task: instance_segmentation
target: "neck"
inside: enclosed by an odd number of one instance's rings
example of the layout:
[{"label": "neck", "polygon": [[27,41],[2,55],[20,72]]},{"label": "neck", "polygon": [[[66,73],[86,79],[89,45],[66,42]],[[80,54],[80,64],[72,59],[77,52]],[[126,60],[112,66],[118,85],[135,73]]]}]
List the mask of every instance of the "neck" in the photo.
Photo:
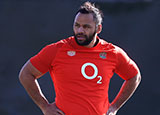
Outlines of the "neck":
[{"label": "neck", "polygon": [[94,47],[97,41],[97,37],[96,35],[92,41],[91,41],[89,45],[83,46],[89,48],[90,48]]}]

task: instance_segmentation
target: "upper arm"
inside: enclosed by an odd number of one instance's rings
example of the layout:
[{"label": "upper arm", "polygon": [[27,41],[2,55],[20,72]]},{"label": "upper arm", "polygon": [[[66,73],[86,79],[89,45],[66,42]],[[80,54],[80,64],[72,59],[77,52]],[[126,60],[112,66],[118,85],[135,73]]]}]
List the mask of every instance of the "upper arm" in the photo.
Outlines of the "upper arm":
[{"label": "upper arm", "polygon": [[48,45],[42,49],[39,53],[32,57],[30,59],[31,64],[38,70],[42,73],[44,74],[50,70],[52,69],[52,63],[56,56],[57,52],[59,48],[55,42],[54,44]]},{"label": "upper arm", "polygon": [[20,78],[24,77],[28,77],[26,76],[30,75],[32,76],[36,79],[42,76],[44,74],[42,73],[37,69],[34,67],[30,61],[29,59],[24,65],[21,70],[19,76]]},{"label": "upper arm", "polygon": [[117,63],[115,72],[122,78],[125,80],[127,80],[131,79],[131,78],[136,76],[137,74],[138,76],[139,70],[139,69],[135,62],[126,54],[127,53],[122,50],[123,49],[118,48],[117,53]]},{"label": "upper arm", "polygon": [[134,83],[139,84],[141,80],[141,75],[139,71],[138,71],[137,75],[128,80],[125,81],[133,81]]}]

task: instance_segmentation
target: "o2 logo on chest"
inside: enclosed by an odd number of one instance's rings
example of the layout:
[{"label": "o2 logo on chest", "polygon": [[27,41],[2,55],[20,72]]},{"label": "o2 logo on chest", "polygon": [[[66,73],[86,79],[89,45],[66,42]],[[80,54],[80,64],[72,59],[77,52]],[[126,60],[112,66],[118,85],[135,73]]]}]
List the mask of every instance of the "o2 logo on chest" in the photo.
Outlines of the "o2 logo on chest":
[{"label": "o2 logo on chest", "polygon": [[[97,76],[98,74],[98,70],[95,64],[91,63],[86,63],[84,64],[83,64],[81,68],[81,72],[84,78],[85,77],[87,79],[91,80],[97,77],[98,78],[100,79],[97,81],[97,84],[102,84],[102,76]],[[91,66],[93,68],[94,72],[95,73],[91,76],[88,76],[85,71],[85,70],[87,66]]]}]

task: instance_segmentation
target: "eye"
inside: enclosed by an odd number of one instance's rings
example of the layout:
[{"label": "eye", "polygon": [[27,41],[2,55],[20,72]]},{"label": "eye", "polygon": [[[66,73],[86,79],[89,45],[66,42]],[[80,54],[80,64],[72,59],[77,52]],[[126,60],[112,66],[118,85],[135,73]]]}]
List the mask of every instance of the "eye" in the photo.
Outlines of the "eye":
[{"label": "eye", "polygon": [[80,27],[80,25],[78,24],[74,24],[75,27]]},{"label": "eye", "polygon": [[84,25],[83,28],[88,29],[92,27],[89,25]]}]

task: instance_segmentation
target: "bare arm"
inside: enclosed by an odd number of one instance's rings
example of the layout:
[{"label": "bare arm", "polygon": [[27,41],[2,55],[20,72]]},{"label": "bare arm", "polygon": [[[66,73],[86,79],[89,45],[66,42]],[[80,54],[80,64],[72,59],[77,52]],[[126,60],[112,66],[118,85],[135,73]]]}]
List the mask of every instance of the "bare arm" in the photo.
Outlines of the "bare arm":
[{"label": "bare arm", "polygon": [[139,72],[136,76],[124,82],[119,92],[113,101],[110,105],[109,110],[108,109],[107,115],[116,115],[117,112],[121,107],[132,95],[135,91],[139,84],[141,80],[141,76]]},{"label": "bare arm", "polygon": [[[62,111],[61,111],[57,108],[55,103],[51,104],[50,105],[48,101],[43,94],[37,81],[37,79],[43,75],[40,71],[39,71],[32,65],[30,61],[27,61],[25,65],[22,68],[19,75],[19,79],[21,83],[29,95],[32,99],[39,107],[45,115],[59,115],[63,115]],[[55,111],[55,114],[54,113]]]}]

